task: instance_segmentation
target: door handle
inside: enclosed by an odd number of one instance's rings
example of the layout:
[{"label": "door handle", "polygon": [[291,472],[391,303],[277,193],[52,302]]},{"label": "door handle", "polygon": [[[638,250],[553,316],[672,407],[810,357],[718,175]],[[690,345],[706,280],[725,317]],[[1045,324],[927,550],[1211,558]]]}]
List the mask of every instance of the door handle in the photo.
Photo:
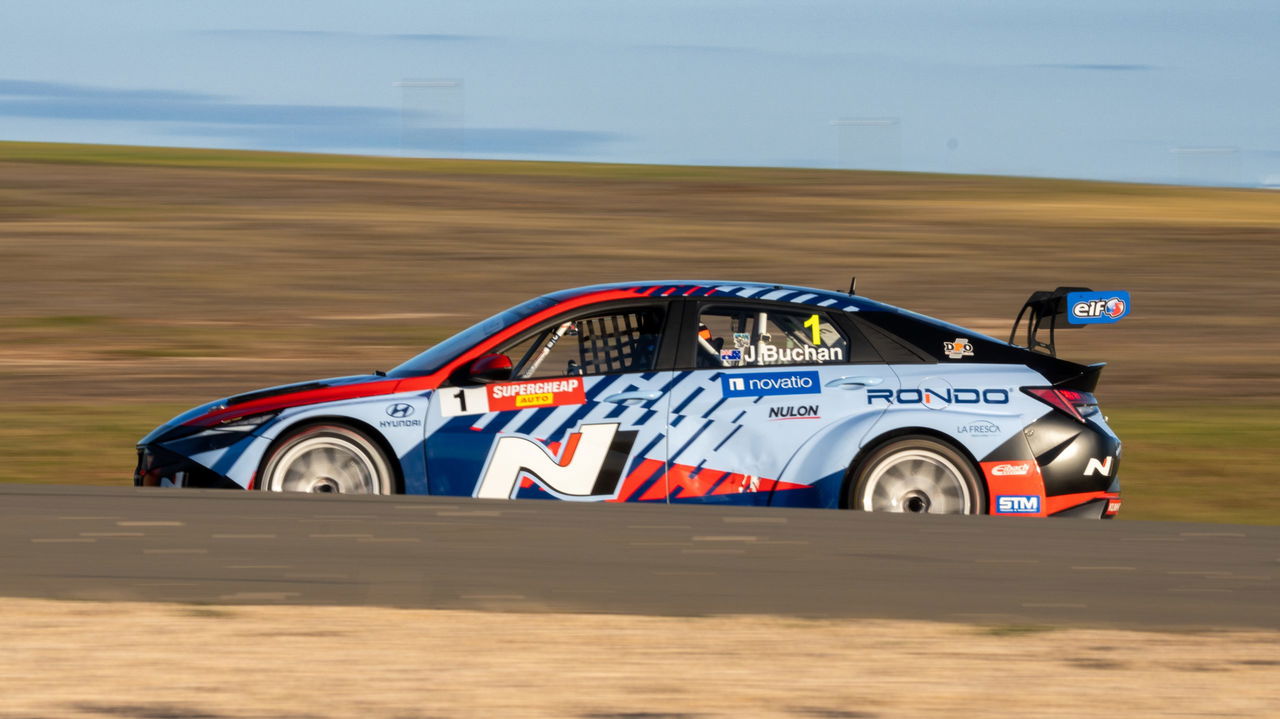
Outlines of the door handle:
[{"label": "door handle", "polygon": [[611,395],[603,399],[604,402],[619,403],[624,403],[632,401],[652,401],[662,397],[662,392],[658,390],[635,390],[618,393]]},{"label": "door handle", "polygon": [[841,377],[825,383],[825,387],[852,390],[862,389],[868,386],[880,384],[884,381],[882,377],[868,376],[861,376],[857,377]]}]

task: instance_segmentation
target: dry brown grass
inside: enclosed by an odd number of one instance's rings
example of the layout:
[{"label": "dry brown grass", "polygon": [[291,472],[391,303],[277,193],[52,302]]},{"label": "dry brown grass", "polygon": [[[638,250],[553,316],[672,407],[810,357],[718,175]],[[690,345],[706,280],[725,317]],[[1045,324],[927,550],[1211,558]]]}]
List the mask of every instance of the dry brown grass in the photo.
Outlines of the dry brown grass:
[{"label": "dry brown grass", "polygon": [[982,717],[986,718],[1211,716],[1268,718],[1280,716],[1280,665],[1276,633],[1249,632],[1168,634],[1005,625],[983,627],[923,622],[857,620],[815,621],[753,616],[695,619],[330,607],[227,607],[2,599],[0,603],[0,717],[369,717],[545,717],[559,719],[714,717]]}]

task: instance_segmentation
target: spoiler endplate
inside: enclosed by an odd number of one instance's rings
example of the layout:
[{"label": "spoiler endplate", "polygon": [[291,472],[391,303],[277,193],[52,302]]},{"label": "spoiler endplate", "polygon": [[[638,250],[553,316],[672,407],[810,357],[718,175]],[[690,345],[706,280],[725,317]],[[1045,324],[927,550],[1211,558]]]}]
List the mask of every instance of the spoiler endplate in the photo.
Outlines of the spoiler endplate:
[{"label": "spoiler endplate", "polygon": [[[1059,287],[1051,291],[1035,291],[1028,297],[1016,318],[1010,333],[1009,344],[1016,344],[1018,329],[1024,317],[1029,314],[1026,333],[1026,342],[1023,346],[1032,351],[1042,351],[1050,356],[1056,357],[1056,332],[1057,328],[1074,329],[1080,326],[1071,324],[1066,320],[1067,306],[1066,297],[1071,292],[1091,292],[1091,288],[1079,287]],[[1039,331],[1047,324],[1049,336],[1047,342],[1039,340]]]}]

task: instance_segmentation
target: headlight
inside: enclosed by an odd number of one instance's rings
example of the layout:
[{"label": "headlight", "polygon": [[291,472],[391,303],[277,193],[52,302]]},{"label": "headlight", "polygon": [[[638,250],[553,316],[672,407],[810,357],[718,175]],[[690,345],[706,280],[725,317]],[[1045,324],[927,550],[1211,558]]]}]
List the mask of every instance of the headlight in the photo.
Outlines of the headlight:
[{"label": "headlight", "polygon": [[261,413],[234,418],[226,420],[210,428],[214,430],[223,431],[248,432],[253,430],[279,415],[279,411],[273,411],[271,412]]}]

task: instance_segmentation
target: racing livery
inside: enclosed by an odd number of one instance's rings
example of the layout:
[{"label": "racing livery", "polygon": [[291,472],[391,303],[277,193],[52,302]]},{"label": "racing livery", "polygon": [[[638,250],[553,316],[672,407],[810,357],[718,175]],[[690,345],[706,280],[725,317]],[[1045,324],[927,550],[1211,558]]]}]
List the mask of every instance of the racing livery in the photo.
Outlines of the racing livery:
[{"label": "racing livery", "polygon": [[[1033,293],[1013,329],[1030,312],[1025,347],[849,293],[757,283],[676,281],[601,285],[556,292],[523,303],[479,323],[385,373],[299,383],[231,396],[190,410],[149,433],[138,445],[137,485],[386,494],[399,493],[587,501],[749,504],[907,512],[1110,518],[1119,510],[1120,443],[1092,397],[1103,365],[1081,365],[1056,357],[1053,334],[1095,307],[1113,316],[1120,312],[1103,297],[1068,302],[1087,287]],[[1046,324],[1050,341],[1038,340]]]}]

